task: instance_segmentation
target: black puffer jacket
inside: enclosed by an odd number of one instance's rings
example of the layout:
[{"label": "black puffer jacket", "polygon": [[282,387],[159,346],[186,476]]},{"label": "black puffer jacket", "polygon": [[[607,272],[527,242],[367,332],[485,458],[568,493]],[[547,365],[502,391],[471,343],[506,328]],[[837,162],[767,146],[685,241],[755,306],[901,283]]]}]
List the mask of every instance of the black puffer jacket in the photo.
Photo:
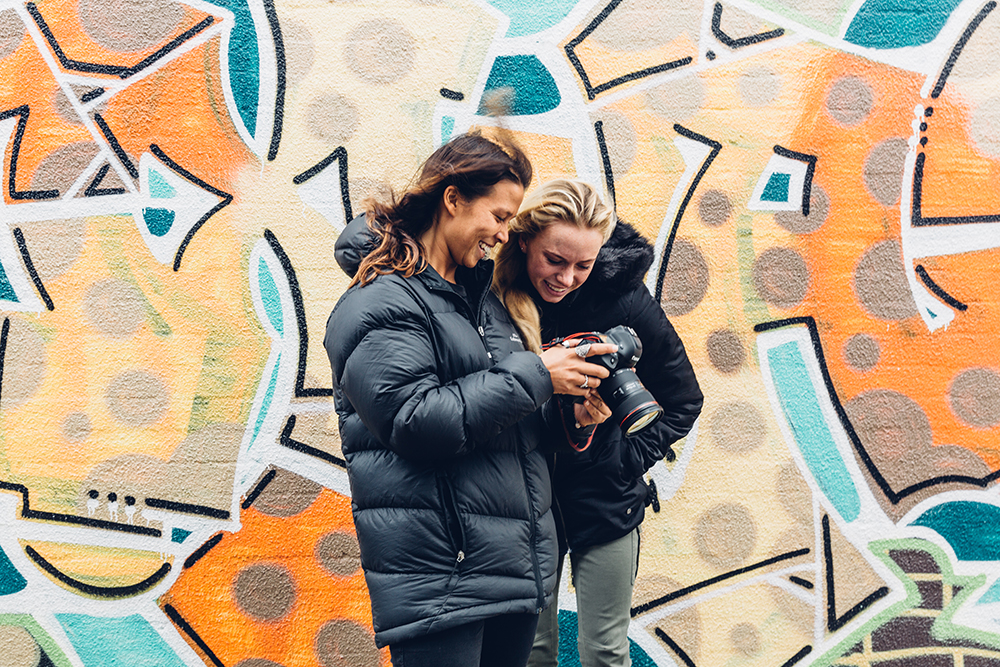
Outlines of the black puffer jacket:
[{"label": "black puffer jacket", "polygon": [[[621,538],[642,522],[648,493],[643,473],[668,454],[670,445],[688,433],[702,409],[703,396],[681,340],[642,280],[653,259],[653,247],[629,225],[620,220],[612,236],[601,250],[588,281],[556,305],[536,300],[542,311],[542,341],[583,331],[605,331],[619,324],[634,328],[644,348],[635,372],[665,410],[660,421],[635,436],[624,438],[618,425],[611,419],[598,426],[590,447],[583,452],[559,452],[554,460],[553,479],[556,501],[569,546],[578,549]],[[528,282],[527,292],[536,294]]]},{"label": "black puffer jacket", "polygon": [[[373,613],[376,644],[382,646],[500,614],[539,611],[550,602],[555,580],[556,540],[549,471],[537,444],[555,437],[556,430],[546,432],[540,408],[553,393],[549,374],[537,354],[524,351],[516,330],[496,296],[489,289],[493,262],[485,261],[472,270],[458,268],[457,281],[468,293],[464,296],[430,268],[408,280],[396,275],[380,276],[365,287],[354,286],[343,295],[329,318],[324,342],[333,368],[336,408],[352,492],[352,506]],[[337,256],[348,273],[354,273],[360,253],[338,249]],[[368,240],[363,233],[353,239],[362,245]]]}]

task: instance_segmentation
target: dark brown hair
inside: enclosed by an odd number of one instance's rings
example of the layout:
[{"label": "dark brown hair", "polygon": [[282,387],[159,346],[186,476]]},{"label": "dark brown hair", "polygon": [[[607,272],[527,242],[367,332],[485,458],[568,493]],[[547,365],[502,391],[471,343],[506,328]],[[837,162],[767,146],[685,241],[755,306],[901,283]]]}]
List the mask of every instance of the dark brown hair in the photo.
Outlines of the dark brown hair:
[{"label": "dark brown hair", "polygon": [[454,138],[433,152],[422,165],[415,180],[400,198],[392,194],[388,203],[366,200],[368,226],[376,236],[376,249],[363,259],[352,283],[368,284],[378,275],[396,272],[409,277],[424,270],[426,265],[419,239],[434,223],[438,208],[446,189],[453,184],[463,199],[470,201],[489,194],[494,185],[503,180],[510,180],[526,188],[531,180],[532,166],[523,151],[512,142],[487,138],[475,131]]}]

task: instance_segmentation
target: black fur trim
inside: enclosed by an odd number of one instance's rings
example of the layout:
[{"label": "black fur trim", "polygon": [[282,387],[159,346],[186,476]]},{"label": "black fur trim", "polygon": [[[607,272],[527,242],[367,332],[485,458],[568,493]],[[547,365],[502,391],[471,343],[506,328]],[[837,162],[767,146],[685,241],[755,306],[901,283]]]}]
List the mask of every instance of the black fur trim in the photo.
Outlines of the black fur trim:
[{"label": "black fur trim", "polygon": [[587,282],[593,288],[612,288],[617,290],[634,287],[641,284],[646,273],[653,262],[654,252],[653,246],[629,224],[619,219],[611,237],[599,252],[594,268]]}]

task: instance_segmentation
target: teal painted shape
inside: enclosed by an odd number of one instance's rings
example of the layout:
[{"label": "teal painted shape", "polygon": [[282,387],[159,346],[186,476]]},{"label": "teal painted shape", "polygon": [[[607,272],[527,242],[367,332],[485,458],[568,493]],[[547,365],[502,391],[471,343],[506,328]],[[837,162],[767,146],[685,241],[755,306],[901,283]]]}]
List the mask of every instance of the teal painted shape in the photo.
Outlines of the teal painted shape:
[{"label": "teal painted shape", "polygon": [[268,318],[272,326],[280,335],[284,335],[283,320],[283,314],[280,294],[269,268],[264,260],[259,258],[258,271],[258,283],[262,302]]},{"label": "teal painted shape", "polygon": [[808,467],[821,491],[837,510],[845,521],[850,522],[856,519],[860,512],[860,497],[823,416],[807,367],[796,342],[788,342],[770,349],[767,354],[771,373],[782,410],[793,432],[797,444]]},{"label": "teal painted shape", "polygon": [[11,283],[10,282],[2,263],[0,263],[0,300],[4,300],[14,302],[18,302],[20,301]]},{"label": "teal painted shape", "polygon": [[776,202],[787,202],[789,197],[790,174],[775,172],[770,176],[768,181],[761,196],[761,201]]},{"label": "teal painted shape", "polygon": [[506,37],[516,37],[538,33],[555,25],[565,18],[576,5],[578,0],[546,0],[542,2],[524,2],[524,0],[488,0],[491,5],[509,17],[510,21]]},{"label": "teal painted shape", "polygon": [[868,0],[855,15],[845,35],[845,40],[863,47],[879,49],[888,49],[917,46],[931,42],[939,33],[961,0]]},{"label": "teal painted shape", "polygon": [[[506,115],[514,116],[539,114],[555,109],[561,101],[561,97],[553,77],[537,57],[530,55],[519,55],[515,56],[499,56],[495,60],[485,87],[484,99],[490,91],[508,87],[514,91]],[[490,112],[482,102],[476,114],[486,115]]]},{"label": "teal painted shape", "polygon": [[979,600],[977,604],[989,604],[991,603],[1000,602],[1000,580],[997,580],[983,595]]},{"label": "teal painted shape", "polygon": [[[558,614],[559,634],[559,657],[558,662],[561,667],[582,667],[577,646],[578,626],[577,613],[566,610],[559,610]],[[646,652],[630,639],[630,655],[633,667],[657,667],[655,662],[650,658]]]},{"label": "teal painted shape", "polygon": [[0,549],[0,596],[16,593],[26,588],[27,584],[26,580],[16,568],[2,549]]},{"label": "teal painted shape", "polygon": [[173,527],[172,532],[171,540],[176,543],[182,543],[191,535],[192,531],[186,530],[181,528]]},{"label": "teal painted shape", "polygon": [[278,374],[281,362],[281,355],[279,354],[276,358],[269,382],[262,401],[255,425],[251,443],[255,442],[270,408],[270,404],[273,402],[274,394],[276,389]]},{"label": "teal painted shape", "polygon": [[[247,0],[210,0],[211,4],[227,9],[233,13],[235,20],[230,37],[228,53],[228,65],[230,86],[236,106],[244,125],[251,136],[255,136],[260,92],[260,61],[256,30]],[[269,64],[276,68],[276,64]]]},{"label": "teal painted shape", "polygon": [[943,537],[952,548],[959,561],[1000,561],[1000,508],[989,504],[970,501],[957,501],[942,504],[934,507],[923,513],[912,525],[930,528]]},{"label": "teal painted shape", "polygon": [[76,614],[56,614],[56,618],[63,627],[69,640],[85,667],[186,667],[184,663],[143,617],[138,614],[120,618],[95,617]]},{"label": "teal painted shape", "polygon": [[441,137],[442,143],[447,142],[451,137],[454,131],[455,125],[455,118],[450,116],[443,116],[441,122]]},{"label": "teal painted shape", "polygon": [[175,188],[167,182],[165,178],[155,170],[151,169],[148,172],[149,193],[152,198],[159,199],[167,199],[175,197],[177,193]]},{"label": "teal painted shape", "polygon": [[151,234],[157,237],[161,237],[167,234],[173,225],[175,218],[175,212],[170,210],[161,208],[143,208],[143,218],[145,223]]}]

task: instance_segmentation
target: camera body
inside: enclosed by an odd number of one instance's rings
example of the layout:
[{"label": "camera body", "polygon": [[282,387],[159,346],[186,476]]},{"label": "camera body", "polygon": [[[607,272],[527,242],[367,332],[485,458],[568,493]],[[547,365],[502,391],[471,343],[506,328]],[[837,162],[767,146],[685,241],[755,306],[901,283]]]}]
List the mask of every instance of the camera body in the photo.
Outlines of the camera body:
[{"label": "camera body", "polygon": [[602,380],[596,391],[612,411],[612,417],[619,425],[625,436],[635,435],[656,422],[663,415],[663,410],[649,391],[643,386],[634,369],[642,354],[642,343],[635,331],[627,326],[619,325],[603,333],[592,332],[568,337],[586,342],[612,343],[619,347],[616,353],[587,357],[587,361],[603,367],[609,371],[609,377]]}]

